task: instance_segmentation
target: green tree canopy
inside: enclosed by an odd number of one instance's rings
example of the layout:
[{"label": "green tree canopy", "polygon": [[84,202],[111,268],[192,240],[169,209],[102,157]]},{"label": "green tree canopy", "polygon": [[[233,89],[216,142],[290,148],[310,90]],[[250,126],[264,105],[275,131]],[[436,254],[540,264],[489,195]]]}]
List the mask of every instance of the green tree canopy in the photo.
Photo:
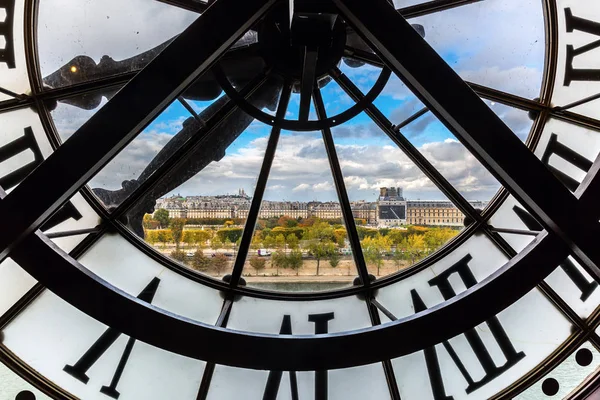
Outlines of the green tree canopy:
[{"label": "green tree canopy", "polygon": [[329,257],[329,263],[332,268],[336,268],[339,264],[341,259],[341,257],[337,251],[335,251],[331,253]]},{"label": "green tree canopy", "polygon": [[299,242],[299,241],[298,237],[294,234],[289,234],[285,237],[285,241],[287,245],[288,245],[290,249],[294,249],[298,248]]},{"label": "green tree canopy", "polygon": [[288,267],[296,271],[296,275],[297,277],[299,273],[299,269],[302,267],[303,263],[302,256],[302,252],[297,249],[293,249],[288,256],[288,260],[287,261]]},{"label": "green tree canopy", "polygon": [[241,236],[243,231],[243,228],[234,227],[232,228],[224,228],[217,231],[217,234],[221,240],[221,241],[225,242],[227,238],[228,240],[229,238],[229,242],[233,243],[237,241]]},{"label": "green tree canopy", "polygon": [[185,224],[186,220],[184,219],[179,218],[176,218],[172,219],[169,226],[171,231],[172,239],[174,240],[177,250],[179,247],[179,245],[182,239],[183,233],[183,228]]},{"label": "green tree canopy", "polygon": [[336,250],[334,243],[330,241],[312,241],[309,245],[309,250],[311,254],[317,261],[316,275],[319,275],[320,267],[320,263],[321,259],[326,258],[333,254]]},{"label": "green tree canopy", "polygon": [[154,219],[158,221],[162,229],[169,227],[170,217],[169,218],[169,213],[167,210],[163,209],[159,209],[154,212]]},{"label": "green tree canopy", "polygon": [[165,244],[171,240],[172,240],[171,233],[170,231],[166,230],[162,229],[164,230],[159,230],[155,231],[157,235],[157,241],[163,243],[164,246]]}]

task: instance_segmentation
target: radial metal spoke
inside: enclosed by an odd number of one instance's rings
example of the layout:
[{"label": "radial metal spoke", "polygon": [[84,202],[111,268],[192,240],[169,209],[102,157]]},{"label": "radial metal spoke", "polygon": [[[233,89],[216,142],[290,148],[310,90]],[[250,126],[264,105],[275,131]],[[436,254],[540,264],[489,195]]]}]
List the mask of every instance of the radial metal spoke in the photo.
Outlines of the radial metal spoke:
[{"label": "radial metal spoke", "polygon": [[549,115],[553,118],[583,127],[590,130],[600,131],[600,120],[579,114],[572,112],[568,111],[556,110],[551,110]]},{"label": "radial metal spoke", "polygon": [[[230,281],[230,286],[235,287],[238,285],[247,256],[254,232],[260,210],[261,204],[279,139],[281,128],[274,126],[271,131],[260,172],[258,177],[256,186],[242,235],[238,252],[235,262]],[[285,82],[276,113],[277,118],[284,118],[287,110],[292,89],[290,82]]]},{"label": "radial metal spoke", "polygon": [[398,9],[397,10],[403,17],[408,19],[426,15],[470,4],[479,2],[484,0],[435,0]]},{"label": "radial metal spoke", "polygon": [[[45,288],[41,283],[37,283],[30,289],[2,315],[0,315],[0,331],[3,329],[34,301],[36,298],[44,292]],[[105,223],[97,227],[94,232],[85,237],[74,249],[69,252],[69,256],[76,258],[80,257],[83,254],[102,237],[106,230],[107,226]],[[21,253],[29,251],[26,247],[20,246],[15,249],[13,253],[18,257],[19,252]],[[4,192],[0,189],[0,198],[4,197]],[[46,237],[50,237],[47,233]]]},{"label": "radial metal spoke", "polygon": [[[479,84],[467,81],[465,81],[480,97],[514,107],[529,111],[541,111],[547,108],[537,101],[528,99],[505,92]],[[377,54],[360,49],[355,48],[350,46],[346,46],[345,49],[344,57],[351,58],[368,64],[374,66],[382,68],[386,65]]]},{"label": "radial metal spoke", "polygon": [[29,96],[22,94],[18,94],[2,87],[0,87],[0,93],[10,96],[17,99],[23,100],[28,98]]},{"label": "radial metal spoke", "polygon": [[[162,160],[155,169],[147,167],[142,174],[148,175],[140,184],[117,208],[110,216],[113,220],[118,218],[130,210],[145,196],[149,195],[169,174],[174,174],[177,168],[181,169],[194,154],[198,147],[208,140],[213,139],[218,136],[225,137],[217,129],[227,120],[242,112],[231,99],[224,97],[216,101],[225,103],[206,121],[200,124],[197,131],[193,134],[183,143],[179,143],[170,153],[166,159]],[[241,97],[245,99],[249,97],[261,88],[268,79],[268,74],[261,74],[245,86],[240,93]],[[195,174],[199,172],[195,170],[191,171],[186,167],[186,173],[191,174]],[[164,147],[163,151],[170,152]],[[180,174],[179,179],[184,175]]]},{"label": "radial metal spoke", "polygon": [[364,62],[373,66],[383,68],[385,64],[381,60],[376,54],[360,49],[355,48],[350,46],[345,46],[344,57],[352,58],[358,61]]},{"label": "radial metal spoke", "polygon": [[528,111],[542,111],[547,108],[538,101],[525,98],[509,93],[486,86],[471,82],[465,81],[471,88],[475,92],[482,98],[507,105],[513,107]]},{"label": "radial metal spoke", "polygon": [[[381,112],[378,108],[371,103],[364,111],[382,130],[407,156],[456,206],[461,212],[479,222],[482,221],[480,214],[454,187],[423,155],[406,137],[399,132],[395,131],[393,125]],[[359,101],[364,96],[358,87],[356,87],[352,81],[336,68],[331,75],[345,92],[355,101]]]},{"label": "radial metal spoke", "polygon": [[368,2],[357,0],[333,0],[345,18],[386,63],[420,99],[446,126],[515,197],[522,204],[543,223],[544,227],[561,238],[563,242],[594,277],[600,280],[600,249],[595,242],[600,233],[600,224],[587,213],[582,212],[575,197],[481,100],[424,40],[400,14],[389,12],[389,3],[385,0],[375,0]]},{"label": "radial metal spoke", "polygon": [[299,121],[308,121],[311,101],[311,97],[316,81],[316,72],[318,52],[318,48],[305,47],[305,52],[301,85],[299,115]]},{"label": "radial metal spoke", "polygon": [[395,125],[391,128],[397,133],[402,129],[419,118],[425,114],[429,111],[425,106],[424,108],[413,114],[397,125]]},{"label": "radial metal spoke", "polygon": [[[205,71],[274,4],[275,0],[248,0],[241,3],[231,0],[220,0],[175,39],[68,140],[51,155],[0,203],[0,217],[13,229],[0,232],[0,256],[5,256],[15,245],[39,226],[123,148],[188,86]],[[212,39],[199,48],[197,44],[198,37],[206,36]],[[33,198],[30,193],[37,193]]]},{"label": "radial metal spoke", "polygon": [[193,108],[182,96],[179,96],[178,99],[179,103],[184,106],[185,109],[193,116],[196,121],[202,125],[203,125],[203,123],[196,111]]},{"label": "radial metal spoke", "polygon": [[[382,365],[390,394],[391,400],[401,400],[400,392],[398,386],[397,380],[395,376],[395,372],[391,360],[387,359],[382,361]],[[381,321],[376,303],[378,304],[374,298],[370,297],[366,297],[365,299],[372,325],[375,326],[381,325]]]},{"label": "radial metal spoke", "polygon": [[[322,134],[332,173],[342,213],[343,220],[345,221],[349,241],[352,249],[352,252],[361,282],[364,286],[369,286],[370,282],[368,270],[365,261],[356,226],[344,181],[342,172],[330,129],[326,128],[322,130]],[[318,119],[326,119],[327,115],[319,87],[315,87],[313,94],[314,103]]]},{"label": "radial metal spoke", "polygon": [[[204,400],[207,398],[210,388],[210,386],[216,365],[215,363],[207,363],[204,370],[201,382],[200,387],[197,394],[196,400]],[[233,304],[233,301],[230,299],[225,299],[220,313],[218,318],[215,324],[216,327],[226,328]]]},{"label": "radial metal spoke", "polygon": [[46,236],[51,239],[55,238],[59,238],[73,236],[99,232],[100,228],[98,225],[97,227],[91,228],[74,230],[55,232],[51,233],[47,233]]},{"label": "radial metal spoke", "polygon": [[600,93],[593,95],[577,101],[567,104],[568,105],[554,107],[553,110],[560,111],[566,110],[595,100],[599,98],[600,98]]},{"label": "radial metal spoke", "polygon": [[[587,329],[587,324],[556,292],[545,281],[541,281],[537,287],[541,292],[556,308],[560,312],[577,327],[582,330]],[[496,228],[490,225],[484,225],[481,226],[483,232],[505,256],[511,259],[519,254],[498,232],[531,235],[532,233],[537,236],[540,232],[527,231],[523,230],[503,229]]]},{"label": "radial metal spoke", "polygon": [[526,230],[516,229],[498,228],[496,227],[490,226],[489,229],[494,232],[503,233],[522,235],[531,236],[536,236],[541,232],[537,231]]}]

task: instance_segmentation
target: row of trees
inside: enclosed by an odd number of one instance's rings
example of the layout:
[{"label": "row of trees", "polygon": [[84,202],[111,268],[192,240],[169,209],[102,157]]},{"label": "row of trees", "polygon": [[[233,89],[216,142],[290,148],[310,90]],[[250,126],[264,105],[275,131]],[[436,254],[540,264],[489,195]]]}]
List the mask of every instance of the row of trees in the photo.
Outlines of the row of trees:
[{"label": "row of trees", "polygon": [[[347,246],[347,233],[345,227],[340,223],[312,218],[301,220],[284,216],[277,219],[269,219],[271,227],[266,224],[257,224],[250,246],[254,249],[266,248],[276,250],[272,257],[272,265],[277,268],[290,268],[297,271],[302,265],[302,250],[312,256],[316,261],[316,275],[320,273],[321,260],[329,260],[332,267],[336,267],[340,261],[339,249]],[[457,230],[445,227],[408,226],[404,229],[378,228],[357,227],[362,250],[368,265],[376,267],[378,276],[385,260],[392,260],[398,270],[404,261],[414,263],[437,249],[457,234]],[[209,229],[184,229],[190,220],[175,218],[158,221],[156,215],[161,210],[157,210],[154,217],[158,224],[168,223],[168,229],[146,229],[146,240],[151,244],[161,243],[165,245],[170,242],[174,243],[176,248],[173,257],[183,258],[180,247],[182,242],[189,248],[194,247],[201,249],[209,246],[215,250],[239,246],[243,229],[233,226],[234,221],[228,220],[220,227]],[[261,263],[257,257],[252,268],[259,270]]]}]

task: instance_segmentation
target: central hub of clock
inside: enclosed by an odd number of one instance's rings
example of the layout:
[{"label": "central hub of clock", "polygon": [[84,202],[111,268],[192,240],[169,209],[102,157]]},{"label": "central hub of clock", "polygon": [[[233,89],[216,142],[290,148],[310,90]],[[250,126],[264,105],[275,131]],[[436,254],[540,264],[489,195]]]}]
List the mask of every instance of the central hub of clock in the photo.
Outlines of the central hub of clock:
[{"label": "central hub of clock", "polygon": [[268,65],[273,67],[275,71],[297,82],[301,81],[305,66],[305,60],[307,52],[316,53],[315,75],[318,80],[322,78],[335,66],[339,65],[343,54],[346,41],[346,28],[345,24],[338,15],[321,12],[297,12],[291,13],[286,4],[271,11],[265,18],[258,33],[262,54]]}]

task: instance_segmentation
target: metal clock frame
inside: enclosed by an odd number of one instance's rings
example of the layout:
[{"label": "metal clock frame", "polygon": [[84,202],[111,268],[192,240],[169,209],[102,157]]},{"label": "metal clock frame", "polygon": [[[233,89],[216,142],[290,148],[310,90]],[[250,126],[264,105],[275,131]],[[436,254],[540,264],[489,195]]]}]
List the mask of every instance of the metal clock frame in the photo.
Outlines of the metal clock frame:
[{"label": "metal clock frame", "polygon": [[[537,111],[539,114],[529,139],[529,144],[534,147],[546,119],[552,117],[597,130],[600,126],[600,121],[595,120],[565,111],[550,108],[550,95],[552,91],[554,75],[552,71],[556,69],[556,33],[552,24],[547,24],[548,46],[546,61],[546,69],[540,102],[527,100],[476,85],[470,85],[481,96],[523,109]],[[120,84],[129,80],[134,74],[108,78],[99,82],[93,82],[68,88],[45,92],[41,90],[41,80],[35,47],[35,32],[26,35],[27,58],[32,86],[34,94],[29,98],[12,100],[0,104],[0,110],[4,111],[16,108],[32,106],[38,109],[44,127],[52,138],[55,146],[59,145],[52,121],[44,105],[44,101],[68,94],[81,93],[104,86]],[[565,303],[542,282],[540,288],[557,306],[570,319],[579,327],[585,327],[583,335],[577,335],[570,343],[579,343],[586,337],[598,347],[598,338],[592,331],[600,322],[598,313],[589,318],[587,322],[581,321]],[[507,191],[503,190],[481,216],[473,210],[464,214],[477,218],[469,231],[481,230],[496,242],[499,247],[509,256],[511,256],[511,248],[499,239],[485,222],[506,196]],[[437,7],[441,9],[472,2],[473,1],[459,1],[435,0],[422,5],[409,7],[413,11],[420,6],[424,9]],[[35,29],[36,1],[28,1],[26,5],[26,19],[32,21],[31,25],[26,23],[26,29]],[[579,203],[590,204],[589,197],[597,192],[598,180],[587,182],[590,189],[580,198]],[[401,279],[408,274],[400,274],[375,282],[371,287],[375,288]],[[96,209],[101,215],[111,221],[122,233],[126,233],[116,218],[102,209]],[[546,4],[547,22],[556,18],[553,2],[549,0]],[[271,297],[256,290],[238,288],[235,292],[262,297]],[[316,298],[327,298],[356,293],[358,288],[319,296]],[[595,260],[587,263],[588,271],[595,272]],[[302,299],[307,298],[281,295],[277,295],[273,298]],[[429,259],[421,263],[423,267],[433,261]],[[421,269],[417,266],[407,273],[410,274]],[[436,258],[442,256],[448,251],[441,251]],[[588,205],[586,213],[590,214],[593,212]],[[369,283],[367,279],[366,287],[360,290],[368,290]],[[446,250],[454,246],[447,246]],[[591,216],[597,219],[598,215]],[[460,238],[455,242],[461,242]]]}]

